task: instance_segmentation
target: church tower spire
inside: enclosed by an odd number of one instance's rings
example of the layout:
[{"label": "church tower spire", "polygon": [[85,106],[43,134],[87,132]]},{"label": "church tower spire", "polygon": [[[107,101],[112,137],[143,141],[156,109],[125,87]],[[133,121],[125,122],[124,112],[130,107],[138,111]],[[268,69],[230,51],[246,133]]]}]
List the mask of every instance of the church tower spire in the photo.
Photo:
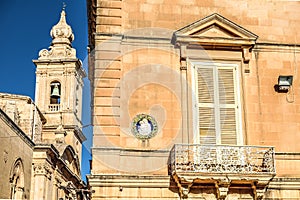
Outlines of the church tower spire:
[{"label": "church tower spire", "polygon": [[51,30],[50,34],[53,39],[52,45],[59,44],[66,44],[71,46],[71,43],[74,39],[74,35],[70,26],[67,24],[66,19],[66,14],[64,8],[61,12],[61,16],[59,21]]},{"label": "church tower spire", "polygon": [[61,12],[61,14],[60,19],[58,23],[51,28],[50,34],[52,38],[52,43],[49,49],[44,49],[40,51],[39,56],[39,60],[42,60],[52,58],[52,59],[59,58],[76,58],[76,50],[72,47],[72,43],[74,39],[74,35],[71,26],[68,25],[66,21],[66,13],[64,9]]},{"label": "church tower spire", "polygon": [[81,153],[81,144],[85,139],[85,138],[81,130],[82,125],[81,121],[82,107],[82,97],[83,79],[86,75],[81,62],[76,56],[76,50],[71,46],[74,39],[74,35],[71,26],[67,24],[65,8],[62,9],[58,23],[52,27],[50,34],[52,38],[52,43],[48,49],[42,49],[39,53],[38,59],[33,61],[36,66],[36,82],[35,101],[39,108],[46,118],[47,122],[43,127],[42,138],[43,143],[49,143],[61,145],[71,145],[80,157]]}]

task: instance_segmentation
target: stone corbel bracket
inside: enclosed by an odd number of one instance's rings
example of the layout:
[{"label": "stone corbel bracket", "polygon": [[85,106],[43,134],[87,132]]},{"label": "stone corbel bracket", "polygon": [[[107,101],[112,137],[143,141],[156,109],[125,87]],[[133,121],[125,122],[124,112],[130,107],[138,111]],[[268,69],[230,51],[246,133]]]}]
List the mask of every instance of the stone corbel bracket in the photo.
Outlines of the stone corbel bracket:
[{"label": "stone corbel bracket", "polygon": [[177,176],[173,176],[173,178],[174,178],[178,188],[179,188],[179,191],[180,199],[188,199],[188,195],[190,191],[191,186],[192,188],[193,183],[192,181],[188,181],[183,179],[181,179]]},{"label": "stone corbel bracket", "polygon": [[179,44],[180,52],[180,70],[187,70],[187,65],[186,61],[187,55],[186,51],[187,49],[187,44],[181,44],[180,46]]},{"label": "stone corbel bracket", "polygon": [[249,73],[250,71],[249,62],[251,58],[251,52],[252,46],[243,46],[242,48],[242,52],[244,67],[244,71],[245,73]]},{"label": "stone corbel bracket", "polygon": [[216,181],[215,186],[217,190],[217,199],[220,200],[225,200],[227,196],[229,189],[230,183],[228,182],[217,182]]},{"label": "stone corbel bracket", "polygon": [[253,183],[252,184],[252,188],[253,192],[254,200],[262,200],[265,193],[267,189],[267,185],[270,183],[268,182],[269,183],[259,184],[260,185]]},{"label": "stone corbel bracket", "polygon": [[181,199],[188,199],[188,195],[190,191],[191,186],[193,185],[191,184],[187,184],[189,185],[184,185],[180,187],[180,195]]}]

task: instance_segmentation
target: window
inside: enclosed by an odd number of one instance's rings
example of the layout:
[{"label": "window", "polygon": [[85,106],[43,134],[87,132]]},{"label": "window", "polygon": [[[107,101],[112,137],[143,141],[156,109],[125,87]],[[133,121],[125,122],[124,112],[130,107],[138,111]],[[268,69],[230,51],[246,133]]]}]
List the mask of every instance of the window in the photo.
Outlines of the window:
[{"label": "window", "polygon": [[12,168],[10,176],[11,192],[11,196],[10,194],[11,199],[23,199],[24,195],[24,172],[22,160],[20,159],[21,158],[17,159]]},{"label": "window", "polygon": [[240,127],[240,113],[239,106],[237,68],[238,65],[234,64],[230,64],[206,62],[193,63],[192,67],[194,72],[194,83],[195,93],[194,102],[196,108],[194,112],[196,128],[195,132],[197,133],[196,141],[201,144],[218,144],[235,145],[240,143],[241,139],[240,134],[241,134]]}]

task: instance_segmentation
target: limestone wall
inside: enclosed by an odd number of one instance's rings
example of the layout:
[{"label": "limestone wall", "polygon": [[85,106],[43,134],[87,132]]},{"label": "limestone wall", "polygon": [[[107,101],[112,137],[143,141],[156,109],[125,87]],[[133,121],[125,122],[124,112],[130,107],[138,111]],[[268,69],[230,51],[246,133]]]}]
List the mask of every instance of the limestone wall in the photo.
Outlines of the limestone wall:
[{"label": "limestone wall", "polygon": [[281,1],[273,0],[267,1],[251,0],[233,1],[229,0],[219,1],[201,1],[193,0],[189,1],[177,0],[156,0],[152,1],[146,0],[139,1],[133,0],[117,1],[98,0],[95,4],[96,8],[95,13],[97,16],[96,25],[96,32],[115,33],[120,33],[139,28],[155,27],[164,28],[172,30],[177,30],[191,23],[214,13],[218,13],[251,31],[259,36],[259,41],[270,41],[284,43],[299,43],[300,37],[297,33],[297,29],[299,22],[299,10],[300,4],[296,1]]},{"label": "limestone wall", "polygon": [[42,124],[43,124],[45,119],[44,118],[40,113],[38,109],[30,98],[26,96],[12,94],[2,93],[0,95],[0,108],[13,120],[15,124],[20,127],[25,134],[32,140],[37,142],[41,141]]},{"label": "limestone wall", "polygon": [[[241,116],[240,121],[242,135],[240,145],[275,146],[276,181],[271,183],[271,187],[265,194],[265,198],[273,199],[287,197],[298,198],[300,172],[299,167],[299,119],[299,91],[298,70],[300,55],[300,37],[296,30],[300,23],[299,17],[300,3],[295,1],[226,1],[170,1],[166,0],[142,1],[127,0],[121,1],[90,0],[94,13],[90,17],[90,41],[95,47],[91,52],[91,64],[89,73],[92,85],[92,110],[94,129],[92,170],[90,179],[96,187],[95,199],[105,198],[101,194],[123,195],[114,188],[98,188],[97,184],[104,178],[96,176],[102,173],[107,174],[126,174],[139,176],[148,175],[156,175],[167,176],[168,153],[174,143],[195,143],[194,127],[197,126],[193,120],[195,116],[193,101],[194,87],[191,73],[192,67],[189,63],[192,59],[226,63],[235,63],[238,69],[238,80]],[[213,39],[205,48],[195,42],[185,49],[175,45],[172,36],[175,31],[213,14],[218,13],[236,25],[237,29],[246,29],[259,37],[249,52],[245,53],[234,46],[231,49],[227,46],[218,47]],[[140,113],[150,114],[157,120],[159,129],[156,136],[146,141],[137,139],[132,132],[132,119]],[[288,92],[276,92],[279,75],[293,75],[293,84]],[[249,191],[244,196],[236,191],[230,194],[231,198],[253,198]],[[129,194],[135,197],[143,191],[134,187]],[[160,198],[174,198],[170,196],[160,196]],[[192,194],[192,197],[206,198]],[[287,187],[281,187],[281,182]]]},{"label": "limestone wall", "polygon": [[0,199],[11,199],[14,192],[16,198],[24,198],[29,199],[30,195],[31,183],[31,168],[33,149],[33,144],[19,128],[6,116],[2,110],[0,110],[0,136],[1,140],[0,151],[1,152],[0,157],[1,162],[0,163],[0,175],[1,179],[0,184]]}]

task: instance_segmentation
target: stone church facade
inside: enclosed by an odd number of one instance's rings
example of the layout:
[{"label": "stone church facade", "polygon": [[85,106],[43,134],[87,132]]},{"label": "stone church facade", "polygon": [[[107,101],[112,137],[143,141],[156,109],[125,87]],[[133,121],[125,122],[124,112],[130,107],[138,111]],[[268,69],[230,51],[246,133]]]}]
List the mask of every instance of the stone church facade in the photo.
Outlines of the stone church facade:
[{"label": "stone church facade", "polygon": [[1,143],[0,166],[2,170],[0,172],[0,199],[11,199],[50,200],[59,199],[78,200],[88,198],[89,191],[86,184],[82,181],[80,172],[81,154],[81,148],[82,142],[86,139],[82,132],[81,116],[83,79],[86,75],[82,67],[82,63],[76,56],[76,50],[72,47],[72,43],[74,36],[71,27],[66,23],[66,11],[62,10],[59,22],[52,28],[50,33],[53,40],[49,49],[45,49],[41,50],[37,59],[33,61],[36,66],[36,85],[35,102],[30,98],[26,96],[4,93],[0,93],[0,131]]},{"label": "stone church facade", "polygon": [[93,191],[92,199],[249,199],[300,199],[299,136],[299,88],[298,73],[300,44],[300,36],[297,29],[300,25],[300,3],[296,1],[207,1],[155,0],[151,1],[119,0],[88,0],[89,40],[90,45],[89,62],[89,78],[91,82],[93,130],[93,140],[91,173],[88,177],[88,183]]}]

